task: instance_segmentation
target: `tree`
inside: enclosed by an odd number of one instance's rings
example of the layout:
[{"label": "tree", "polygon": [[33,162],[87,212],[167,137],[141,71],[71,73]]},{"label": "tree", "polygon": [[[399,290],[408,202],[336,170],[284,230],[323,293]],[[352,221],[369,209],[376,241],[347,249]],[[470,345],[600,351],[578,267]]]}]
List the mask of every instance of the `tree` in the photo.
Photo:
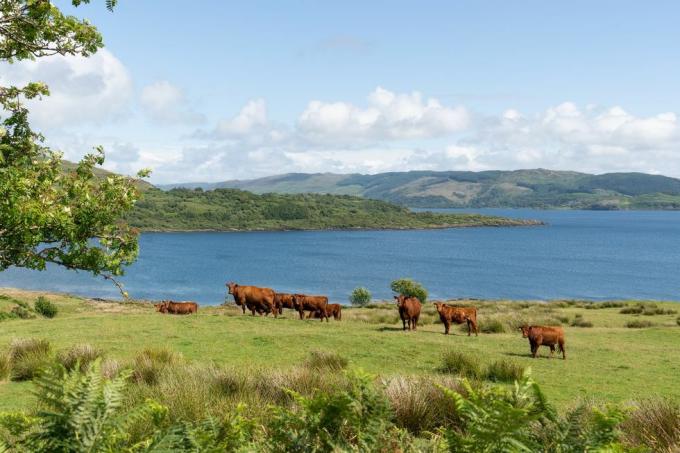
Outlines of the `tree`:
[{"label": "tree", "polygon": [[403,278],[392,281],[390,286],[392,291],[398,294],[410,297],[417,297],[422,303],[426,302],[428,295],[427,290],[419,283],[411,279],[407,278]]},{"label": "tree", "polygon": [[[44,137],[31,129],[24,101],[50,95],[48,87],[38,81],[22,87],[0,87],[0,271],[12,266],[41,270],[50,262],[74,270],[82,270],[111,279],[122,289],[112,276],[122,275],[124,266],[132,263],[138,255],[137,233],[122,220],[140,196],[133,179],[116,175],[97,178],[94,169],[105,161],[103,150],[98,147],[79,162],[75,170],[68,172],[63,168],[62,154],[43,145]],[[47,0],[0,0],[0,59],[10,63],[55,55],[71,55],[90,56],[103,46],[102,37],[94,26],[85,20],[65,15]],[[109,11],[115,6],[116,0],[106,0]],[[90,0],[71,0],[75,7]],[[142,171],[137,175],[144,178],[150,172]]]},{"label": "tree", "polygon": [[370,303],[372,296],[370,292],[367,288],[363,287],[356,287],[352,292],[349,297],[349,302],[353,305],[362,307]]}]

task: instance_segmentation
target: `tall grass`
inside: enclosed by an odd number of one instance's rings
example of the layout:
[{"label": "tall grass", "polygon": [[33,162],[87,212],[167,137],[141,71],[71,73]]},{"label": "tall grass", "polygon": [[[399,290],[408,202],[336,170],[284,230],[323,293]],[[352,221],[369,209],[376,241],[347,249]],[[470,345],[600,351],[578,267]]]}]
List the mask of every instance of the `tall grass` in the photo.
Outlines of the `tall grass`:
[{"label": "tall grass", "polygon": [[655,452],[663,452],[674,453],[680,451],[680,403],[664,398],[655,398],[638,402],[635,408],[623,423],[621,429],[625,443],[634,446],[644,446]]},{"label": "tall grass", "polygon": [[493,362],[489,365],[486,371],[486,378],[492,381],[503,382],[512,382],[520,380],[524,373],[524,367],[514,361],[507,359],[501,359]]},{"label": "tall grass", "polygon": [[311,351],[309,357],[304,361],[304,366],[313,370],[320,370],[339,371],[346,368],[349,363],[347,359],[333,352],[321,351]]},{"label": "tall grass", "polygon": [[463,377],[474,379],[482,379],[484,375],[483,371],[478,359],[468,354],[453,350],[450,350],[443,353],[440,371],[444,373],[454,374]]},{"label": "tall grass", "polygon": [[100,349],[88,344],[77,344],[67,349],[62,351],[57,354],[57,360],[66,370],[70,371],[77,368],[82,372],[86,371],[94,361],[104,356],[104,352]]},{"label": "tall grass", "polygon": [[11,342],[9,350],[9,360],[11,364],[11,379],[17,381],[29,380],[35,377],[45,368],[52,365],[51,346],[48,340],[31,338],[29,339],[15,339]]}]

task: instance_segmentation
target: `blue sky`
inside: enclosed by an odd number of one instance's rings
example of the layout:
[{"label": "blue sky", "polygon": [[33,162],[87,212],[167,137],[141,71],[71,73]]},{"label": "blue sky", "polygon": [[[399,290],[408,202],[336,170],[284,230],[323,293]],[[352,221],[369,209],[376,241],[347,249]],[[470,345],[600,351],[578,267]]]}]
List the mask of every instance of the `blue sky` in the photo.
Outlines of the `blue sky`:
[{"label": "blue sky", "polygon": [[675,113],[680,112],[680,2],[587,1],[331,2],[311,1],[267,2],[200,1],[193,5],[181,1],[123,0],[112,14],[100,2],[73,10],[62,0],[58,5],[97,24],[105,39],[106,51],[84,63],[76,58],[5,70],[10,82],[38,78],[52,84],[55,95],[37,107],[36,120],[55,147],[63,149],[68,158],[77,158],[91,145],[104,144],[109,151],[111,169],[127,172],[144,165],[154,167],[152,182],[211,181],[260,176],[291,171],[372,172],[415,169],[458,170],[510,169],[540,167],[598,172],[643,171],[680,176],[680,127]]}]

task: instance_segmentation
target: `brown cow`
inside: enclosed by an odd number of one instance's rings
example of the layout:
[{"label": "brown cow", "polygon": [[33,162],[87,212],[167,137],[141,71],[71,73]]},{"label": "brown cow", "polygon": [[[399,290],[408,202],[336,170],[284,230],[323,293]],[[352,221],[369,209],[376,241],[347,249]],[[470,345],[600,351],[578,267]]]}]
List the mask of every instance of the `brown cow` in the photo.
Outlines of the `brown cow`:
[{"label": "brown cow", "polygon": [[[342,306],[339,304],[328,304],[326,308],[326,314],[329,319],[332,316],[335,320],[340,321],[341,317]],[[320,316],[318,311],[313,311],[315,312],[310,312],[307,316],[308,319],[312,317],[319,318]]]},{"label": "brown cow", "polygon": [[279,314],[283,314],[283,308],[294,309],[293,300],[293,295],[286,293],[275,293],[275,303],[279,310]]},{"label": "brown cow", "polygon": [[434,304],[439,314],[441,320],[445,327],[445,334],[449,334],[451,323],[460,324],[467,323],[468,329],[468,336],[470,336],[472,329],[478,337],[477,310],[475,307],[460,307],[452,306],[439,302],[435,302]]},{"label": "brown cow", "polygon": [[175,314],[193,314],[197,313],[198,308],[198,304],[194,302],[190,302],[186,301],[182,302],[162,301],[163,302],[154,305],[157,312]]},{"label": "brown cow", "polygon": [[254,317],[256,310],[260,315],[272,312],[277,318],[279,311],[275,302],[275,294],[273,290],[269,288],[264,288],[253,286],[243,286],[232,282],[226,284],[229,294],[232,294],[237,305],[241,306],[244,314],[247,307],[252,313]]},{"label": "brown cow", "polygon": [[323,323],[324,317],[328,323],[329,322],[327,313],[326,312],[326,308],[328,304],[328,298],[325,296],[312,296],[300,294],[293,294],[293,300],[294,308],[299,312],[300,320],[304,319],[304,310],[315,312],[321,319]]},{"label": "brown cow", "polygon": [[550,357],[553,358],[556,344],[558,346],[560,353],[562,351],[563,359],[566,360],[565,342],[563,329],[561,327],[547,326],[529,326],[525,325],[519,328],[522,332],[523,338],[528,338],[529,340],[531,353],[533,358],[537,357],[538,348],[542,345],[550,347]]},{"label": "brown cow", "polygon": [[397,302],[399,312],[403,325],[403,331],[407,330],[407,323],[408,325],[408,330],[417,330],[417,325],[421,310],[421,301],[416,297],[409,297],[402,295],[394,296],[394,298]]}]

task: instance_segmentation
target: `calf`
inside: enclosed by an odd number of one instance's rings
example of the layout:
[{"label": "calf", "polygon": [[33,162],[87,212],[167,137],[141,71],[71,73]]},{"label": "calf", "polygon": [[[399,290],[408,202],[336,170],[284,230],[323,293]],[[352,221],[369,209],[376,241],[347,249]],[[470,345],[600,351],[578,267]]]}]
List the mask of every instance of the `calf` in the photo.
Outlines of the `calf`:
[{"label": "calf", "polygon": [[563,329],[561,327],[547,326],[529,326],[525,325],[519,328],[522,332],[523,338],[528,338],[529,340],[532,357],[536,359],[538,350],[541,345],[550,347],[550,356],[553,357],[556,344],[563,356],[563,359],[566,360],[565,342]]},{"label": "calf", "polygon": [[312,296],[301,294],[293,294],[293,302],[294,308],[299,312],[300,320],[304,319],[304,311],[311,311],[316,313],[318,318],[319,316],[323,323],[324,317],[328,323],[328,315],[326,312],[326,308],[328,304],[328,298],[325,296]]},{"label": "calf", "polygon": [[[341,312],[342,308],[340,304],[327,304],[326,310],[326,314],[329,319],[332,316],[335,320],[340,321],[341,319]],[[312,317],[316,318],[320,318],[319,312],[315,311],[316,312],[310,312],[307,317],[308,319]]]},{"label": "calf", "polygon": [[458,324],[467,323],[468,329],[468,336],[470,336],[473,330],[478,337],[477,310],[475,307],[455,307],[439,302],[435,302],[434,304],[439,314],[441,320],[445,327],[445,334],[449,334],[451,324],[453,323]]},{"label": "calf", "polygon": [[421,310],[421,301],[416,297],[408,297],[403,295],[393,296],[397,303],[400,317],[403,324],[403,331],[407,330],[407,324],[408,326],[408,330],[417,330],[417,325]]},{"label": "calf", "polygon": [[286,293],[275,293],[275,299],[274,297],[275,304],[279,311],[279,315],[283,313],[283,308],[294,309],[293,300],[293,295]]},{"label": "calf", "polygon": [[197,313],[198,308],[198,304],[194,302],[184,302],[162,301],[163,302],[154,305],[157,312],[175,314],[193,314]]}]

